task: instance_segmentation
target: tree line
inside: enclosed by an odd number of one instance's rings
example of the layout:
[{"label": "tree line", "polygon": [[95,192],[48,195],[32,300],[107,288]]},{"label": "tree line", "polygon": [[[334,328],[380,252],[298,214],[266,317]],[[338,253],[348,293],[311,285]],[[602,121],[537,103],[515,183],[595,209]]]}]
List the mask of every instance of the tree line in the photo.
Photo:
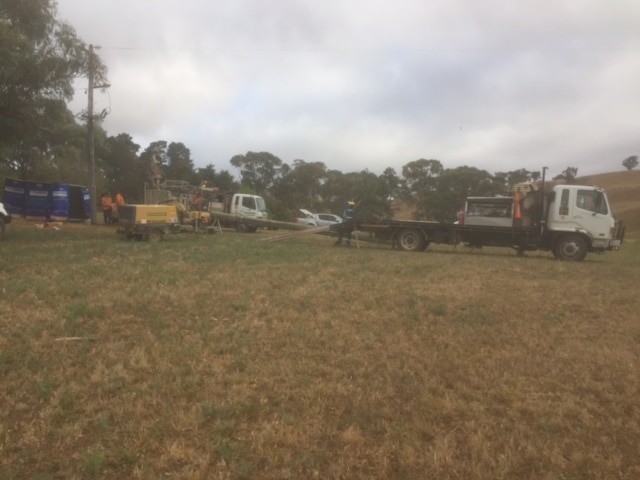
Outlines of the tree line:
[{"label": "tree line", "polygon": [[[366,217],[385,217],[391,214],[391,199],[402,199],[414,208],[416,218],[451,222],[467,196],[505,194],[512,184],[540,179],[540,172],[523,169],[494,173],[468,166],[446,168],[436,159],[418,159],[405,164],[399,173],[389,167],[379,176],[367,170],[347,173],[330,169],[322,162],[307,162],[298,158],[289,165],[270,152],[249,152],[231,157],[230,164],[241,172],[238,180],[226,169],[219,170],[212,164],[196,168],[189,149],[183,143],[158,140],[143,149],[125,132],[111,137],[99,125],[94,130],[97,191],[121,191],[130,203],[143,201],[145,184],[150,184],[154,172],[163,179],[184,180],[195,186],[206,182],[223,190],[252,192],[265,196],[273,218],[287,220],[295,218],[298,208],[339,213],[345,201],[351,199],[358,203],[359,215]],[[40,182],[58,181],[86,185],[88,178],[88,146],[86,117],[78,119],[66,106],[73,97],[73,79],[86,77],[90,67],[98,84],[107,84],[107,69],[99,57],[90,63],[87,45],[78,37],[71,26],[58,20],[54,0],[0,0],[0,95],[0,181],[7,177]],[[570,182],[577,174],[577,167],[569,167],[558,176]],[[622,164],[629,170],[637,165],[637,156],[625,159]]]}]

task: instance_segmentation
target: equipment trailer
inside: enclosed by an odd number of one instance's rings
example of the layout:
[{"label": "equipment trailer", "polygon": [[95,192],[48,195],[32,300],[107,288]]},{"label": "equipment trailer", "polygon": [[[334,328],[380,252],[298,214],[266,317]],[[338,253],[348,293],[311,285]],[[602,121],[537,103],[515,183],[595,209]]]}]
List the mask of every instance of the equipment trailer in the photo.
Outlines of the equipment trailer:
[{"label": "equipment trailer", "polygon": [[530,184],[520,185],[514,189],[513,197],[469,197],[456,224],[421,221],[393,220],[381,221],[364,221],[357,220],[332,226],[331,230],[335,232],[359,231],[368,232],[376,239],[391,242],[392,246],[407,251],[423,251],[432,243],[458,244],[463,243],[473,247],[491,246],[515,248],[520,255],[527,251],[539,250],[550,251],[560,260],[582,261],[588,252],[601,252],[619,249],[624,237],[624,224],[614,219],[605,191],[598,187],[574,185],[556,185],[544,198],[544,182],[539,190]]}]

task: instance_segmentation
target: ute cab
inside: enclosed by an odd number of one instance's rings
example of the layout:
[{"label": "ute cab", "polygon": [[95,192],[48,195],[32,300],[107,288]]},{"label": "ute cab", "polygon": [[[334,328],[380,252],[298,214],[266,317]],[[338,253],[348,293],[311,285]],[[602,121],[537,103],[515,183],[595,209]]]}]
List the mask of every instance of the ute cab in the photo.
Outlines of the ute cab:
[{"label": "ute cab", "polygon": [[559,258],[569,260],[582,260],[587,252],[602,252],[619,248],[623,240],[624,234],[624,227],[621,221],[616,221],[612,213],[608,199],[604,190],[598,187],[571,185],[556,185],[551,191],[548,196],[546,223],[546,241],[555,255]]}]

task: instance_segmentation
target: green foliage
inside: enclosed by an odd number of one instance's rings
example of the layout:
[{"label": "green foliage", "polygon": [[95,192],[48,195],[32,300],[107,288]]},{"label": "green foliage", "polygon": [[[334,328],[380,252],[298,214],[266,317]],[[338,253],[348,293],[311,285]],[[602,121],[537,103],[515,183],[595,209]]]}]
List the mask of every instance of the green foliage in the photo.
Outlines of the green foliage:
[{"label": "green foliage", "polygon": [[167,148],[167,154],[168,164],[166,170],[166,176],[168,179],[179,180],[184,180],[192,183],[196,183],[193,159],[192,161],[190,151],[182,142],[171,142]]},{"label": "green foliage", "polygon": [[[87,72],[88,58],[86,45],[77,37],[73,28],[56,19],[55,1],[49,0],[0,0],[0,90],[0,129],[3,133],[0,139],[0,163],[7,175],[17,176],[23,179],[44,181],[59,180],[62,175],[66,181],[76,181],[83,171],[78,162],[85,142],[78,137],[79,128],[65,104],[73,97],[73,79]],[[106,69],[98,59],[95,67],[98,79],[105,79]]]},{"label": "green foliage", "polygon": [[262,195],[268,192],[275,182],[283,165],[282,160],[269,152],[249,152],[245,155],[236,155],[229,161],[232,165],[240,170],[241,179],[241,183],[248,187],[258,194]]},{"label": "green foliage", "polygon": [[637,167],[638,163],[638,157],[639,156],[635,155],[634,156],[630,156],[623,160],[622,164],[627,170],[631,170]]},{"label": "green foliage", "polygon": [[575,179],[577,175],[578,171],[578,167],[567,167],[566,169],[562,171],[562,173],[558,175],[553,178],[555,180],[564,180],[568,183],[572,183]]},{"label": "green foliage", "polygon": [[442,174],[444,170],[442,164],[437,160],[433,160],[420,159],[415,161],[410,162],[402,167],[402,173],[406,183],[406,188],[404,197],[409,203],[414,205],[416,209],[416,218],[421,219],[426,219],[429,215],[430,206],[433,202],[433,193],[437,189],[439,178]]},{"label": "green foliage", "polygon": [[87,475],[87,478],[99,478],[101,475],[104,468],[105,458],[105,452],[101,449],[90,451],[84,453],[83,458],[84,473]]},{"label": "green foliage", "polygon": [[321,192],[322,186],[326,179],[326,175],[327,169],[325,164],[321,162],[314,162],[308,163],[302,160],[294,160],[292,168],[288,169],[286,173],[276,181],[272,189],[272,193],[282,201],[291,205],[297,205],[314,210],[318,208],[322,202]]},{"label": "green foliage", "polygon": [[519,170],[504,172],[498,172],[494,175],[496,182],[501,183],[509,187],[520,183],[539,180],[540,176],[540,172],[531,172],[526,169],[517,169]]},{"label": "green foliage", "polygon": [[130,202],[143,199],[143,193],[142,188],[147,177],[147,169],[138,156],[137,156],[140,146],[135,143],[130,135],[121,132],[121,134],[107,138],[104,144],[104,151],[101,156],[101,165],[105,175],[106,183],[104,190],[109,191],[114,195],[119,190]]},{"label": "green foliage", "polygon": [[209,186],[214,186],[223,191],[237,191],[239,188],[239,184],[227,170],[222,170],[217,173],[213,164],[209,164],[204,168],[200,168],[196,169],[194,174],[196,181],[193,183],[199,185],[205,183]]},{"label": "green foliage", "polygon": [[457,211],[463,207],[466,198],[470,196],[490,196],[503,192],[504,186],[497,182],[487,171],[478,169],[474,167],[463,166],[452,169],[448,169],[443,171],[435,190],[430,192],[426,199],[425,211],[430,219],[451,223],[456,217]]}]

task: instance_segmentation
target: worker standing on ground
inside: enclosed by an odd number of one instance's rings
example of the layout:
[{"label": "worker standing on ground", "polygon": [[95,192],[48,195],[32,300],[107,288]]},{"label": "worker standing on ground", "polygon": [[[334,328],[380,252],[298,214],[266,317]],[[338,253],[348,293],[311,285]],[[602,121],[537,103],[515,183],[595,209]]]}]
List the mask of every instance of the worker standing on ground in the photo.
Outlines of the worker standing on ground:
[{"label": "worker standing on ground", "polygon": [[191,204],[193,210],[200,211],[202,207],[203,198],[201,193],[199,192],[198,191],[192,199]]},{"label": "worker standing on ground", "polygon": [[342,245],[342,240],[345,236],[347,246],[350,246],[351,242],[352,234],[354,228],[355,212],[355,201],[350,200],[344,205],[343,216],[343,220],[340,230],[339,228],[338,238],[335,245],[339,246]]},{"label": "worker standing on ground", "polygon": [[101,203],[103,214],[104,224],[109,226],[112,222],[112,198],[109,192],[103,192],[101,199]]},{"label": "worker standing on ground", "polygon": [[125,201],[123,196],[119,191],[116,195],[116,208],[119,215],[121,208],[125,205]]}]

